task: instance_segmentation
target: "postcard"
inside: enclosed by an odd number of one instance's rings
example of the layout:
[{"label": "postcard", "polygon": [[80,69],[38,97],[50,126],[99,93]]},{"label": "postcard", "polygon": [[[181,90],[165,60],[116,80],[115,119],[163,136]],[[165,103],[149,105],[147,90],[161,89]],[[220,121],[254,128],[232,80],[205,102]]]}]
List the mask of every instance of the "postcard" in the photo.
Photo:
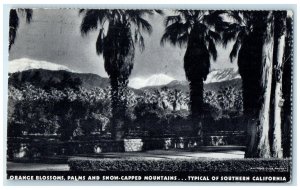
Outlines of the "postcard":
[{"label": "postcard", "polygon": [[140,181],[148,182],[165,181],[198,182],[291,183],[292,175],[292,109],[293,28],[293,12],[289,10],[263,10],[139,9],[73,9],[13,8],[9,10],[8,62],[7,136],[6,174],[9,181],[37,180],[44,181]]}]

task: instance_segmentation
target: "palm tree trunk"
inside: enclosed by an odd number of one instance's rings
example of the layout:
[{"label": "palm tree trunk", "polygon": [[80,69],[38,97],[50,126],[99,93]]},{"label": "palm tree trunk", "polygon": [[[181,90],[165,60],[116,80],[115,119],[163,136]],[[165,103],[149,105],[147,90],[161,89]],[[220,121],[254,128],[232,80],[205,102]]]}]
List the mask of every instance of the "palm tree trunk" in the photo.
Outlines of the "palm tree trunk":
[{"label": "palm tree trunk", "polygon": [[258,131],[258,138],[257,157],[268,158],[270,157],[270,153],[269,132],[270,127],[269,124],[269,117],[270,107],[271,91],[272,77],[273,57],[274,35],[274,29],[273,14],[271,10],[267,16],[267,22],[262,52],[262,86],[264,90],[263,97],[263,101],[261,109],[259,114]]},{"label": "palm tree trunk", "polygon": [[279,24],[281,30],[277,40],[278,42],[277,49],[277,53],[275,69],[275,82],[276,80],[275,87],[274,108],[274,124],[273,139],[272,147],[273,157],[279,158],[283,158],[282,141],[281,123],[282,119],[281,114],[282,111],[281,106],[283,100],[282,97],[282,85],[283,63],[283,58],[285,46],[286,28],[286,20],[284,16],[280,14],[280,17],[278,21],[282,23]]},{"label": "palm tree trunk", "polygon": [[123,128],[124,124],[123,117],[124,112],[122,109],[120,94],[120,86],[118,81],[117,78],[110,78],[111,86],[111,97],[112,115],[112,126],[111,130],[112,138],[116,140],[122,140],[124,136],[124,132]]},{"label": "palm tree trunk", "polygon": [[246,116],[245,123],[247,123],[247,141],[246,139],[247,145],[247,149],[245,153],[245,157],[248,158],[255,157],[255,155],[257,147],[257,142],[258,136],[256,120],[252,117],[250,116]]},{"label": "palm tree trunk", "polygon": [[106,39],[107,46],[103,53],[105,60],[105,69],[108,73],[110,77],[111,87],[111,94],[112,116],[112,138],[116,140],[123,140],[125,135],[126,115],[127,94],[126,93],[128,81],[129,76],[133,67],[134,55],[135,50],[134,47],[130,29],[125,23],[110,23]]},{"label": "palm tree trunk", "polygon": [[201,81],[191,81],[189,85],[190,85],[190,99],[191,109],[191,113],[193,128],[193,135],[195,135],[200,138],[201,143],[202,145],[203,138],[203,134],[202,123],[201,118],[202,120],[203,96],[203,90],[204,92],[203,85],[203,80]]}]

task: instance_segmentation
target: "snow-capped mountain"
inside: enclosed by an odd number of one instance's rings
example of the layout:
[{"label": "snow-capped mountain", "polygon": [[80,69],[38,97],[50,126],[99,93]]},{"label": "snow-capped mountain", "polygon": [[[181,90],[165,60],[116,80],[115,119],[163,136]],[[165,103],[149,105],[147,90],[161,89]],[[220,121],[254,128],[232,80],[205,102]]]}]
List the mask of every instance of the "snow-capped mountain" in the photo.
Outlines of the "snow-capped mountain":
[{"label": "snow-capped mountain", "polygon": [[171,82],[175,80],[175,79],[167,75],[163,74],[155,74],[151,76],[146,78],[138,77],[133,78],[129,80],[129,84],[128,85],[133,88],[137,89],[142,88],[148,86],[157,86],[169,84]]},{"label": "snow-capped mountain", "polygon": [[[63,71],[69,72],[75,74],[81,74],[78,72],[76,72],[70,69],[66,66],[50,62],[44,61],[33,60],[27,58],[17,59],[9,62],[9,73],[13,73],[22,72],[33,70],[45,70],[41,72],[48,76],[47,71]],[[135,89],[139,89],[147,87],[164,86],[174,87],[179,86],[185,86],[188,90],[188,83],[186,80],[182,81],[175,80],[174,78],[165,74],[159,73],[161,74],[155,74],[148,77],[138,77],[130,78],[128,86]],[[209,73],[205,82],[203,83],[207,84],[226,81],[234,79],[239,79],[240,76],[237,70],[232,68],[225,69],[213,70]],[[96,80],[94,74],[82,73],[79,78],[82,78],[84,85],[86,82],[86,86],[92,87],[93,86],[109,86],[109,79],[98,76],[99,80]],[[94,79],[99,82],[92,82]],[[52,72],[52,76],[54,73]]]},{"label": "snow-capped mountain", "polygon": [[20,72],[33,69],[41,69],[54,71],[63,70],[71,72],[74,72],[66,66],[61,65],[54,63],[51,62],[34,60],[26,58],[23,58],[19,59],[13,60],[9,62],[9,67],[8,72],[11,73]]},{"label": "snow-capped mountain", "polygon": [[241,76],[239,74],[237,69],[231,68],[226,68],[228,69],[223,69],[213,70],[208,74],[207,79],[203,82],[207,84],[209,83],[220,82],[221,82],[229,80],[241,78]]},{"label": "snow-capped mountain", "polygon": [[[171,86],[184,85],[188,85],[188,81],[179,81],[167,75],[163,74],[155,74],[147,78],[144,78],[136,77],[129,80],[129,85],[130,87],[138,89],[146,87],[157,86],[161,86],[166,85]],[[226,69],[213,70],[208,74],[207,79],[203,82],[206,84],[220,82],[241,78],[239,74],[237,69],[231,68]]]}]

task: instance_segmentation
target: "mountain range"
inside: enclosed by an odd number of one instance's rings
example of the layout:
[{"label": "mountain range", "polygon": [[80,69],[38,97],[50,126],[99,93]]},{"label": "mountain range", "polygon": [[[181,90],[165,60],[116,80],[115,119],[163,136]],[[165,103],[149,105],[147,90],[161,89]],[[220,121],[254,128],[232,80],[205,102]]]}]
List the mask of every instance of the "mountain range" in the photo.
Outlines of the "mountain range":
[{"label": "mountain range", "polygon": [[[96,87],[104,88],[110,85],[108,79],[95,74],[87,73],[81,73],[75,72],[65,66],[53,63],[42,61],[31,60],[26,58],[15,60],[9,62],[9,85],[20,85],[24,83],[24,82],[28,82],[43,88],[50,85],[58,86],[60,85],[65,86],[66,83],[77,83],[77,85],[80,85],[85,88],[90,89]],[[136,77],[129,79],[129,86],[133,89],[158,89],[164,87],[180,89],[183,91],[189,91],[188,81],[180,81],[176,80],[170,76],[164,74],[158,73],[160,74],[155,74],[148,77]],[[237,70],[230,68],[226,69],[218,70],[212,70],[207,77],[205,84],[205,88],[217,88],[213,86],[219,86],[223,84],[232,83],[235,85],[241,85],[241,80]]]},{"label": "mountain range", "polygon": [[25,71],[35,69],[40,69],[54,71],[63,70],[71,72],[75,72],[63,65],[61,65],[54,63],[51,62],[34,60],[26,58],[23,58],[19,59],[13,60],[9,62],[9,73],[13,73]]}]

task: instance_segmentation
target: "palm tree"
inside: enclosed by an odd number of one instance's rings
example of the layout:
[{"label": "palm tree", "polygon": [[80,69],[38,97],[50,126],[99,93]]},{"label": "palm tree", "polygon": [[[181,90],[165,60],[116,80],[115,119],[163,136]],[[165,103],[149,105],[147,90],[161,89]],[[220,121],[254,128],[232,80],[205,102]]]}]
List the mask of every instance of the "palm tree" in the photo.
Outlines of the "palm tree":
[{"label": "palm tree", "polygon": [[[267,53],[264,48],[268,46],[265,40],[266,34],[266,26],[271,23],[267,20],[269,12],[267,11],[230,11],[228,13],[229,17],[233,18],[234,22],[227,27],[223,34],[223,45],[226,46],[230,40],[235,40],[230,56],[231,61],[236,57],[239,59],[237,60],[240,74],[242,79],[243,89],[243,99],[244,113],[247,118],[249,136],[246,157],[257,157],[264,156],[268,157],[270,155],[267,129],[269,128],[269,123],[266,123],[265,129],[260,122],[267,122],[269,118],[262,121],[258,121],[262,115],[269,112],[265,111],[269,108],[269,94],[265,94],[267,86],[269,89],[269,78],[270,76],[262,78],[262,73],[266,73],[268,67],[261,67],[265,66],[266,62],[263,58]],[[264,80],[268,78],[268,82]],[[258,143],[261,139],[261,144]]]},{"label": "palm tree", "polygon": [[166,17],[165,22],[165,32],[160,40],[162,45],[168,40],[173,46],[178,45],[181,47],[186,44],[186,50],[184,58],[184,66],[186,77],[189,82],[190,90],[190,97],[191,115],[193,122],[194,134],[199,136],[202,140],[202,124],[201,120],[203,113],[203,84],[210,70],[210,58],[216,60],[217,56],[216,43],[220,43],[221,39],[220,32],[223,28],[225,24],[222,17],[223,11],[212,11],[190,10],[177,10],[175,15]]},{"label": "palm tree", "polygon": [[12,45],[14,44],[16,37],[17,30],[19,26],[19,18],[18,13],[21,14],[25,14],[26,16],[26,22],[29,23],[31,22],[32,18],[32,13],[33,13],[32,9],[12,9],[10,10],[9,19],[9,50],[10,50]]},{"label": "palm tree", "polygon": [[260,85],[261,67],[262,63],[261,63],[263,40],[263,28],[264,24],[260,11],[229,11],[227,15],[235,21],[227,27],[223,34],[223,45],[227,46],[228,42],[235,40],[234,44],[230,53],[230,57],[231,61],[237,57],[239,72],[241,76],[243,84],[243,96],[244,114],[251,118],[258,114],[258,112],[260,105],[260,98],[262,90]]},{"label": "palm tree", "polygon": [[102,54],[104,59],[104,67],[110,78],[111,90],[112,118],[112,137],[117,140],[123,139],[124,135],[124,122],[126,107],[126,88],[128,84],[128,79],[131,73],[133,67],[135,51],[135,43],[139,45],[141,52],[145,48],[142,30],[149,34],[152,32],[152,27],[148,21],[142,18],[147,15],[152,15],[156,12],[161,14],[161,11],[147,10],[112,10],[102,9],[103,10],[92,9],[88,10],[80,10],[84,15],[81,25],[81,31],[82,35],[85,35],[91,31],[98,29],[99,33],[96,42],[96,51],[98,55]]},{"label": "palm tree", "polygon": [[[238,61],[239,69],[243,82],[243,94],[245,114],[249,117],[250,125],[251,138],[246,155],[248,157],[276,157],[283,158],[282,146],[281,123],[282,119],[281,115],[282,89],[283,64],[286,57],[285,52],[286,38],[286,33],[287,11],[258,11],[254,12],[244,11],[242,12],[230,12],[229,15],[235,19],[235,23],[231,24],[224,33],[224,45],[234,38],[236,39],[230,57],[232,59],[238,55]],[[269,134],[272,134],[272,141],[269,143]],[[270,122],[270,118],[274,119],[273,123]],[[272,149],[270,147],[271,143]]]}]

